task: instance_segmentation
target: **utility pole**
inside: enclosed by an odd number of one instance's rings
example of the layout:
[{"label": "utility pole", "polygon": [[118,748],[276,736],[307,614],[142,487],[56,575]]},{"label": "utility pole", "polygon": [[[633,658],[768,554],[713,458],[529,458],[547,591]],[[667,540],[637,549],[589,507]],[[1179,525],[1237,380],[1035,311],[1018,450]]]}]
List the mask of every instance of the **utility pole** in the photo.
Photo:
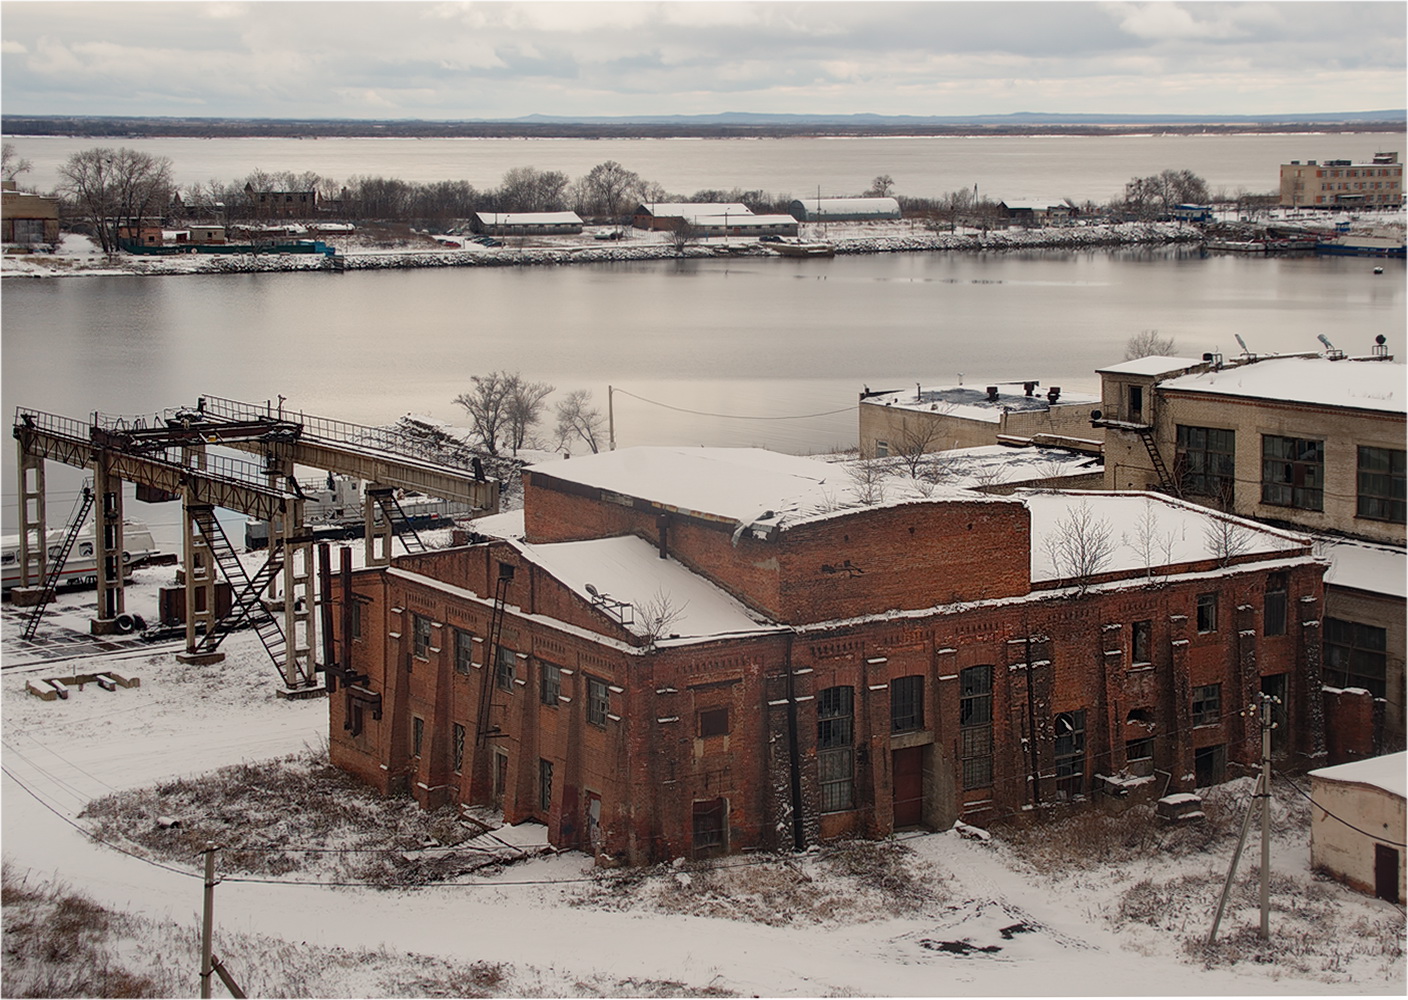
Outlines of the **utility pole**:
[{"label": "utility pole", "polygon": [[1217,934],[1258,799],[1261,806],[1261,815],[1260,914],[1259,937],[1269,939],[1270,818],[1271,780],[1271,734],[1275,726],[1272,720],[1272,707],[1280,701],[1262,692],[1257,710],[1262,733],[1262,751],[1261,770],[1252,800],[1249,804],[1229,868],[1208,939],[1209,944],[1215,943]]},{"label": "utility pole", "polygon": [[215,858],[217,846],[213,841],[208,841],[204,852],[205,860],[204,901],[201,950],[200,997],[204,1000],[211,998],[213,914],[215,881]]},{"label": "utility pole", "polygon": [[616,448],[614,430],[614,403],[613,394],[614,390],[612,386],[608,384],[608,450],[613,452]]}]

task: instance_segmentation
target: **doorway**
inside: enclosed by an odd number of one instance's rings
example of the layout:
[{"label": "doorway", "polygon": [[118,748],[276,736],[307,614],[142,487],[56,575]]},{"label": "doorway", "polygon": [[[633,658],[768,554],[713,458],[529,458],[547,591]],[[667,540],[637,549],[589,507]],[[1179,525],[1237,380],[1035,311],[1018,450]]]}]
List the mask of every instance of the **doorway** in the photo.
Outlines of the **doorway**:
[{"label": "doorway", "polygon": [[1399,903],[1399,885],[1400,855],[1398,850],[1388,845],[1375,844],[1375,896],[1395,904]]},{"label": "doorway", "polygon": [[923,825],[924,819],[924,755],[925,747],[921,745],[892,751],[893,808],[893,829],[898,829]]}]

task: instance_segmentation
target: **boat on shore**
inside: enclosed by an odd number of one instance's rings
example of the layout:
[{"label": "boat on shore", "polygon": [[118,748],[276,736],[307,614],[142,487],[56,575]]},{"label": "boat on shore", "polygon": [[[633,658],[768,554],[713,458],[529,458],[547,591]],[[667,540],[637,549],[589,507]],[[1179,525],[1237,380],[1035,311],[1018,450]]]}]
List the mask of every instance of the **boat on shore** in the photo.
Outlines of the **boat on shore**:
[{"label": "boat on shore", "polygon": [[1267,245],[1264,241],[1215,239],[1206,241],[1204,245],[1206,250],[1213,251],[1248,253],[1264,253],[1267,249]]},{"label": "boat on shore", "polygon": [[[97,581],[97,565],[94,548],[94,530],[91,520],[82,529],[65,563],[57,584],[57,589],[95,585]],[[146,524],[136,520],[123,520],[123,563],[125,576],[139,566],[174,561],[174,557],[160,552]],[[4,536],[0,557],[0,588],[6,593],[20,584],[19,535]],[[47,532],[48,560],[56,559],[64,542],[65,529],[55,528]],[[34,581],[36,586],[44,581]]]},{"label": "boat on shore", "polygon": [[792,242],[782,241],[768,244],[771,250],[780,255],[790,257],[833,257],[835,253],[835,244],[828,242]]},{"label": "boat on shore", "polygon": [[1405,240],[1403,235],[1390,232],[1376,231],[1368,234],[1358,234],[1346,233],[1317,242],[1315,250],[1318,254],[1405,258]]}]

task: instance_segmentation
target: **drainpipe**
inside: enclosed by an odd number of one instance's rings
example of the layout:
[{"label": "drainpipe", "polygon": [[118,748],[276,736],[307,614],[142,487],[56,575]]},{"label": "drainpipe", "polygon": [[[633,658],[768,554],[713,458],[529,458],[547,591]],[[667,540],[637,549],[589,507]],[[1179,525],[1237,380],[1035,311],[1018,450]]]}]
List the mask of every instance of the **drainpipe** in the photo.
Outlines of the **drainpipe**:
[{"label": "drainpipe", "polygon": [[1032,785],[1032,801],[1034,806],[1040,806],[1040,775],[1035,710],[1032,686],[1033,681],[1032,644],[1029,628],[1025,648],[1027,688],[1026,692],[1028,723],[1030,764]]},{"label": "drainpipe", "polygon": [[786,637],[785,668],[787,703],[789,771],[794,850],[799,851],[806,849],[806,842],[802,810],[801,768],[798,733],[798,722],[792,657],[793,635],[790,631]]}]

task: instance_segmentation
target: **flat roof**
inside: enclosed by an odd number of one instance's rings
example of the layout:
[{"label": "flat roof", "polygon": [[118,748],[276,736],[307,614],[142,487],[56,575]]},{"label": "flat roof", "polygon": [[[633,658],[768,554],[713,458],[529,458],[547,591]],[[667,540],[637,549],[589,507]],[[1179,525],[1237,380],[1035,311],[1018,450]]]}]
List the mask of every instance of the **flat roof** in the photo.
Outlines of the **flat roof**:
[{"label": "flat roof", "polygon": [[1192,368],[1204,363],[1199,359],[1176,356],[1153,355],[1130,360],[1098,369],[1096,373],[1124,374],[1150,376],[1159,376]]},{"label": "flat roof", "polygon": [[1320,536],[1317,541],[1332,563],[1325,575],[1325,583],[1403,599],[1408,598],[1408,552],[1404,548],[1373,544],[1332,537]]},{"label": "flat roof", "polygon": [[1021,386],[1022,382],[997,384],[997,399],[990,399],[985,385],[922,387],[915,394],[904,390],[873,395],[861,401],[865,404],[939,413],[943,415],[994,423],[1000,422],[1003,411],[1047,411],[1053,405],[1100,405],[1101,397],[1083,393],[1062,391],[1055,404],[1051,403],[1038,382],[1038,389],[1029,397],[1022,391],[1004,391],[1004,387]]},{"label": "flat roof", "polygon": [[1403,415],[1408,408],[1408,369],[1403,365],[1385,361],[1292,357],[1263,359],[1243,365],[1181,376],[1161,383],[1161,389],[1366,410]]},{"label": "flat roof", "polygon": [[1408,766],[1408,753],[1400,752],[1310,771],[1310,777],[1324,780],[1360,783],[1379,788],[1401,798],[1408,798],[1408,778],[1405,771]]}]

